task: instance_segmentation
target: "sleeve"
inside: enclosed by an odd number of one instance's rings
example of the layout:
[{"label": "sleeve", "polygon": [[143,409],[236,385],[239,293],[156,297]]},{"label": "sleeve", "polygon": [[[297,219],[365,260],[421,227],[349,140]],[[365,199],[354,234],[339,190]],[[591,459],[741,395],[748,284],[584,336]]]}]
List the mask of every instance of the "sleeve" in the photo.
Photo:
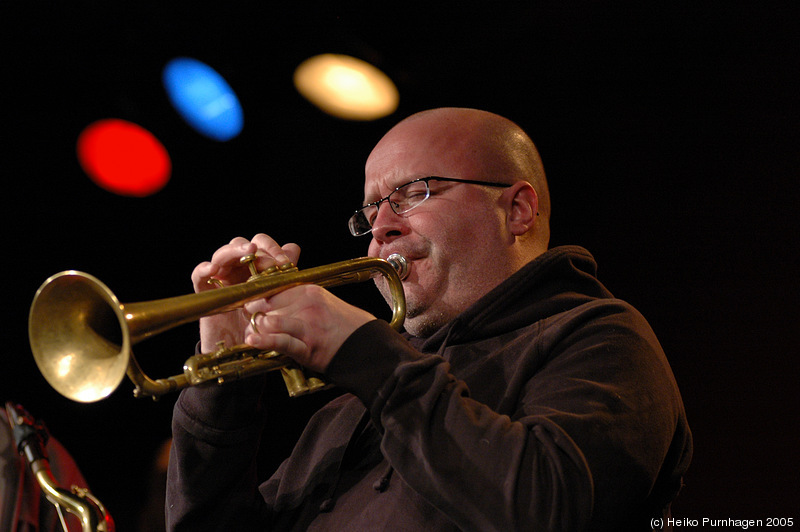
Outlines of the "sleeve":
[{"label": "sleeve", "polygon": [[[623,309],[621,317],[612,312],[586,323],[585,315],[553,329],[560,332],[540,339],[530,349],[550,351],[536,368],[517,368],[528,374],[512,415],[502,415],[471,398],[466,384],[453,376],[447,362],[439,356],[418,353],[399,335],[379,321],[365,325],[346,342],[329,367],[329,379],[357,395],[368,408],[376,425],[382,432],[382,450],[401,478],[465,530],[583,530],[639,517],[629,513],[647,497],[671,441],[677,416],[669,381],[652,341],[641,337]],[[525,361],[538,359],[535,353],[521,356]],[[667,400],[652,399],[666,392]],[[612,360],[614,368],[603,368]]]},{"label": "sleeve", "polygon": [[227,384],[223,387],[188,388],[182,391],[174,407],[172,427],[173,439],[168,470],[166,512],[167,529],[171,531],[240,530],[265,530],[265,506],[257,488],[257,460],[259,440],[264,423],[264,411],[260,399],[264,385],[264,379],[248,379]]}]

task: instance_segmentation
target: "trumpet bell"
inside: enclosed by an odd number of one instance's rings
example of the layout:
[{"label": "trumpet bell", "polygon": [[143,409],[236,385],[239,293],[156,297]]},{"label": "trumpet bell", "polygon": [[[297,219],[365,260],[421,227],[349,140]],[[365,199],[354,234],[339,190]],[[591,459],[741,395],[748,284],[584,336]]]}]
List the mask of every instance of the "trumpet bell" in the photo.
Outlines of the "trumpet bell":
[{"label": "trumpet bell", "polygon": [[93,402],[108,396],[118,387],[125,376],[129,363],[131,348],[131,341],[122,306],[111,290],[93,275],[71,270],[56,274],[46,280],[38,290],[29,314],[29,339],[35,361],[41,373],[53,388],[66,397],[78,402]]}]

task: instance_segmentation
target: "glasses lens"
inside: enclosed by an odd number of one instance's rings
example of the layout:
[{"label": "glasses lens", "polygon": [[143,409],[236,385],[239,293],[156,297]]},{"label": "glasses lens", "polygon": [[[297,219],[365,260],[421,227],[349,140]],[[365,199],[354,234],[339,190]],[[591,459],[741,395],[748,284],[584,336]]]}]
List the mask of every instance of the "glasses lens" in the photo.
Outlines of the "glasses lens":
[{"label": "glasses lens", "polygon": [[[430,190],[426,181],[417,181],[403,185],[393,192],[386,198],[392,210],[397,214],[403,214],[416,207],[427,199],[430,194]],[[359,236],[371,232],[374,221],[377,216],[379,207],[376,205],[368,205],[358,210],[351,217],[348,222],[348,226],[350,231],[353,236]]]},{"label": "glasses lens", "polygon": [[402,214],[407,212],[419,205],[429,197],[429,189],[427,181],[419,181],[409,183],[399,188],[390,195],[389,200],[393,210],[397,214]]},{"label": "glasses lens", "polygon": [[348,222],[348,226],[352,235],[355,236],[360,236],[369,233],[372,229],[372,222],[374,219],[377,209],[373,206],[368,206],[359,210],[351,216]]}]

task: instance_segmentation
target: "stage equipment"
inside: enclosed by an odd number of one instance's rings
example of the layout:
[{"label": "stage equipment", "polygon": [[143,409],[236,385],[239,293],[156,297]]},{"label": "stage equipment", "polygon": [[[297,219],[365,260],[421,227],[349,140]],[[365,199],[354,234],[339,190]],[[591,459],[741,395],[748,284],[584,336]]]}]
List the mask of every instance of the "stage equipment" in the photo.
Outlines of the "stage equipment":
[{"label": "stage equipment", "polygon": [[66,397],[79,402],[93,402],[107,397],[119,386],[126,373],[135,386],[134,395],[156,397],[173,391],[214,382],[221,383],[281,369],[290,397],[324,388],[325,384],[316,378],[306,379],[301,370],[290,358],[273,351],[266,352],[244,345],[228,347],[221,343],[216,351],[193,356],[186,360],[183,373],[163,379],[151,380],[142,370],[130,348],[139,341],[199,318],[241,308],[246,302],[270,296],[294,286],[309,284],[330,287],[366,281],[378,275],[387,279],[392,301],[392,327],[399,331],[405,318],[405,299],[401,279],[408,273],[408,263],[402,255],[395,254],[386,259],[363,257],[299,271],[293,264],[257,273],[252,254],[241,260],[249,265],[252,275],[246,283],[164,299],[123,305],[101,281],[89,274],[72,270],[56,274],[46,280],[36,293],[29,313],[29,340],[35,360],[44,377],[53,388]]},{"label": "stage equipment", "polygon": [[82,532],[114,532],[115,528],[113,519],[99,500],[90,493],[88,489],[73,485],[70,491],[59,486],[52,473],[45,447],[50,435],[43,423],[32,418],[22,406],[7,402],[5,408],[18,452],[27,462],[35,478],[47,500],[54,505],[64,532],[68,532],[65,511],[75,515],[81,521]]}]

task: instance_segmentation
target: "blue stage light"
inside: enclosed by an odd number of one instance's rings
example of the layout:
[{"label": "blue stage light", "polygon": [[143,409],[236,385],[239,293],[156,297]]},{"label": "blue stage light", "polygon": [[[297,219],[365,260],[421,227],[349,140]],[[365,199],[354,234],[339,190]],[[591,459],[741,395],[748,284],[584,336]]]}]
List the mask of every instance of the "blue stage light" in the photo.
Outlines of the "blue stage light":
[{"label": "blue stage light", "polygon": [[177,58],[168,62],[163,71],[163,83],[172,104],[187,123],[198,132],[203,135],[218,141],[227,141],[237,136],[243,128],[243,110],[235,93],[222,76],[211,67],[200,61],[189,58]]}]

